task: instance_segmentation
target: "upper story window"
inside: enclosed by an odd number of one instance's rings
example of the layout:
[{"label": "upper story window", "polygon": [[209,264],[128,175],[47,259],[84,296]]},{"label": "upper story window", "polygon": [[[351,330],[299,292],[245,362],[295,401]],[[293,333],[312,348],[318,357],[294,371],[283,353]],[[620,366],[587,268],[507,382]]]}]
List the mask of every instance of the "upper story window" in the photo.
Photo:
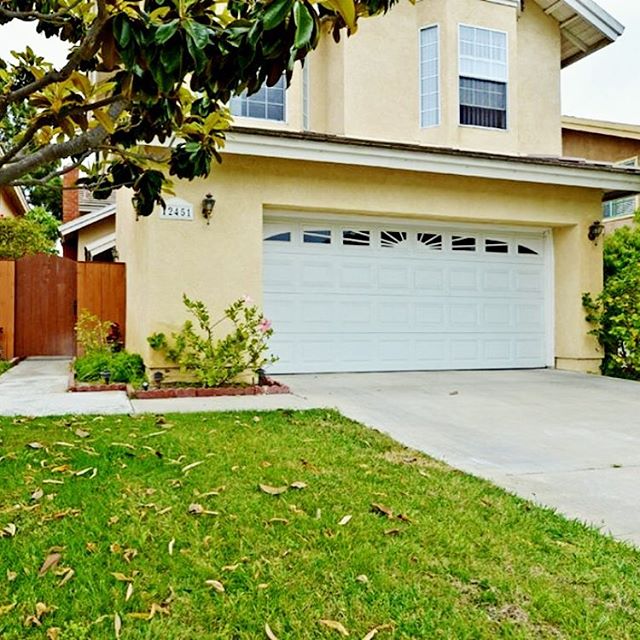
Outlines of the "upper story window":
[{"label": "upper story window", "polygon": [[440,98],[439,75],[439,30],[437,25],[420,29],[420,127],[436,126],[440,124]]},{"label": "upper story window", "polygon": [[241,116],[283,122],[285,121],[285,106],[286,108],[285,96],[286,88],[284,75],[274,86],[270,87],[263,85],[258,92],[249,96],[244,91],[240,96],[236,96],[231,99],[230,105],[231,113],[235,116]]},{"label": "upper story window", "polygon": [[624,216],[632,216],[636,210],[638,205],[637,198],[634,196],[625,197],[603,202],[603,218],[612,218]]},{"label": "upper story window", "polygon": [[507,33],[482,28],[460,25],[459,30],[459,85],[460,107],[460,124],[500,129],[507,129],[507,82],[508,74],[507,51]]}]

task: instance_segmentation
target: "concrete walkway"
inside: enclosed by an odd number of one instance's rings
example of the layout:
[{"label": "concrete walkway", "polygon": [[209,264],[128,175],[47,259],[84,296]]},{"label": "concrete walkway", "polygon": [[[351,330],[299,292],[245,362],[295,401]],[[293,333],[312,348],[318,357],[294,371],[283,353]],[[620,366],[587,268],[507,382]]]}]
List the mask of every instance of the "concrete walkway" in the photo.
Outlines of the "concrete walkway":
[{"label": "concrete walkway", "polygon": [[69,414],[119,414],[243,410],[268,410],[282,408],[303,409],[311,406],[307,400],[290,395],[252,396],[197,398],[183,398],[156,400],[129,400],[125,392],[91,392],[67,393],[70,362],[68,358],[27,358],[0,377],[0,416],[26,415],[31,416],[51,416]]},{"label": "concrete walkway", "polygon": [[400,442],[441,459],[458,468],[487,479],[522,496],[557,509],[568,516],[587,521],[620,538],[640,544],[640,383],[549,370],[302,375],[277,377],[291,387],[294,395],[257,396],[130,401],[124,392],[66,393],[70,361],[58,359],[28,359],[0,377],[0,415],[58,415],[72,413],[112,414],[188,412],[224,410],[333,407],[355,420],[382,430]]},{"label": "concrete walkway", "polygon": [[521,496],[558,509],[567,516],[589,522],[622,539],[640,544],[640,383],[550,370],[515,371],[492,371],[278,376],[281,380],[314,405],[335,407],[349,417],[386,432],[400,442],[439,458],[460,469],[485,478]]}]

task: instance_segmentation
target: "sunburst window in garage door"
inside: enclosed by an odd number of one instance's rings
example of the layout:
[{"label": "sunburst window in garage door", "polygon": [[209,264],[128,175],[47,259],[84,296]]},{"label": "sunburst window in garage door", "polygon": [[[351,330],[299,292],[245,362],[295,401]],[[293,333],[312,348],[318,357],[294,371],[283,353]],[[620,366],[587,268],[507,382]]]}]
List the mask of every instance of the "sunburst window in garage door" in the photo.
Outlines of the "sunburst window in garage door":
[{"label": "sunburst window in garage door", "polygon": [[380,246],[384,248],[392,248],[400,246],[398,245],[406,244],[407,240],[407,232],[401,231],[392,231],[382,230],[380,237]]},{"label": "sunburst window in garage door", "polygon": [[417,238],[418,242],[425,247],[430,250],[439,251],[443,250],[443,238],[442,234],[432,233],[426,233],[422,232],[417,234]]}]

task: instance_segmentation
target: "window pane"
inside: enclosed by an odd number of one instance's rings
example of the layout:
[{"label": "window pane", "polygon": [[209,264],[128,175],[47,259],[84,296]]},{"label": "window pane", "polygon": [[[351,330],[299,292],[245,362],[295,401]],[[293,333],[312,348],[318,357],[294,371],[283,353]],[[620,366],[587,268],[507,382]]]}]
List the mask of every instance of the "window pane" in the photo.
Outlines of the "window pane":
[{"label": "window pane", "polygon": [[476,251],[476,238],[472,237],[467,237],[453,235],[452,238],[452,251]]},{"label": "window pane", "polygon": [[236,96],[231,99],[230,104],[231,114],[238,116],[245,116],[262,119],[281,121],[285,121],[285,113],[286,93],[285,78],[283,77],[272,87],[262,86],[256,93],[249,96],[244,91],[240,96]]},{"label": "window pane", "polygon": [[291,242],[291,232],[281,232],[269,236],[265,238],[265,241],[286,242]]},{"label": "window pane", "polygon": [[487,239],[485,241],[485,251],[489,253],[501,253],[505,254],[509,252],[509,246],[507,242],[501,240]]},{"label": "window pane", "polygon": [[507,95],[506,97],[507,85],[503,83],[460,77],[460,124],[480,126],[493,128],[506,129],[507,124],[506,111]]},{"label": "window pane", "polygon": [[330,244],[331,240],[331,230],[305,230],[303,234],[303,243],[326,244]]},{"label": "window pane", "polygon": [[439,69],[439,62],[438,39],[439,35],[437,26],[432,26],[421,30],[420,35],[420,123],[421,127],[438,126],[440,119]]},{"label": "window pane", "polygon": [[368,246],[370,243],[370,231],[366,230],[344,230],[343,233],[343,245],[352,246]]}]

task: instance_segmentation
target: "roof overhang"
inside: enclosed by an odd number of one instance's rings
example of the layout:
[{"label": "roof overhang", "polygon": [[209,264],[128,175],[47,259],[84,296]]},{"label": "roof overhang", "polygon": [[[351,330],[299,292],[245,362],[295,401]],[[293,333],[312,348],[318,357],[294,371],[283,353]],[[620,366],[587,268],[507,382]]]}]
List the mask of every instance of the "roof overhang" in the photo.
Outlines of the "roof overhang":
[{"label": "roof overhang", "polygon": [[111,204],[101,209],[81,216],[63,224],[59,228],[60,233],[63,237],[68,235],[81,229],[96,223],[109,217],[115,215],[116,209],[115,204]]},{"label": "roof overhang", "polygon": [[361,166],[468,177],[587,188],[601,190],[606,198],[616,195],[640,193],[640,170],[573,159],[506,155],[418,145],[365,140],[311,133],[302,133],[249,129],[236,129],[228,134],[225,149],[226,154]]},{"label": "roof overhang", "polygon": [[535,0],[546,13],[554,18],[559,22],[562,36],[561,47],[561,53],[562,67],[565,67],[615,41],[624,32],[624,26],[592,0]]},{"label": "roof overhang", "polygon": [[616,137],[640,141],[640,126],[638,125],[605,121],[567,116],[563,116],[561,121],[563,129],[605,136]]},{"label": "roof overhang", "polygon": [[111,233],[100,238],[85,246],[85,252],[88,259],[92,260],[95,256],[108,250],[115,249],[116,245],[116,237],[115,233]]}]

